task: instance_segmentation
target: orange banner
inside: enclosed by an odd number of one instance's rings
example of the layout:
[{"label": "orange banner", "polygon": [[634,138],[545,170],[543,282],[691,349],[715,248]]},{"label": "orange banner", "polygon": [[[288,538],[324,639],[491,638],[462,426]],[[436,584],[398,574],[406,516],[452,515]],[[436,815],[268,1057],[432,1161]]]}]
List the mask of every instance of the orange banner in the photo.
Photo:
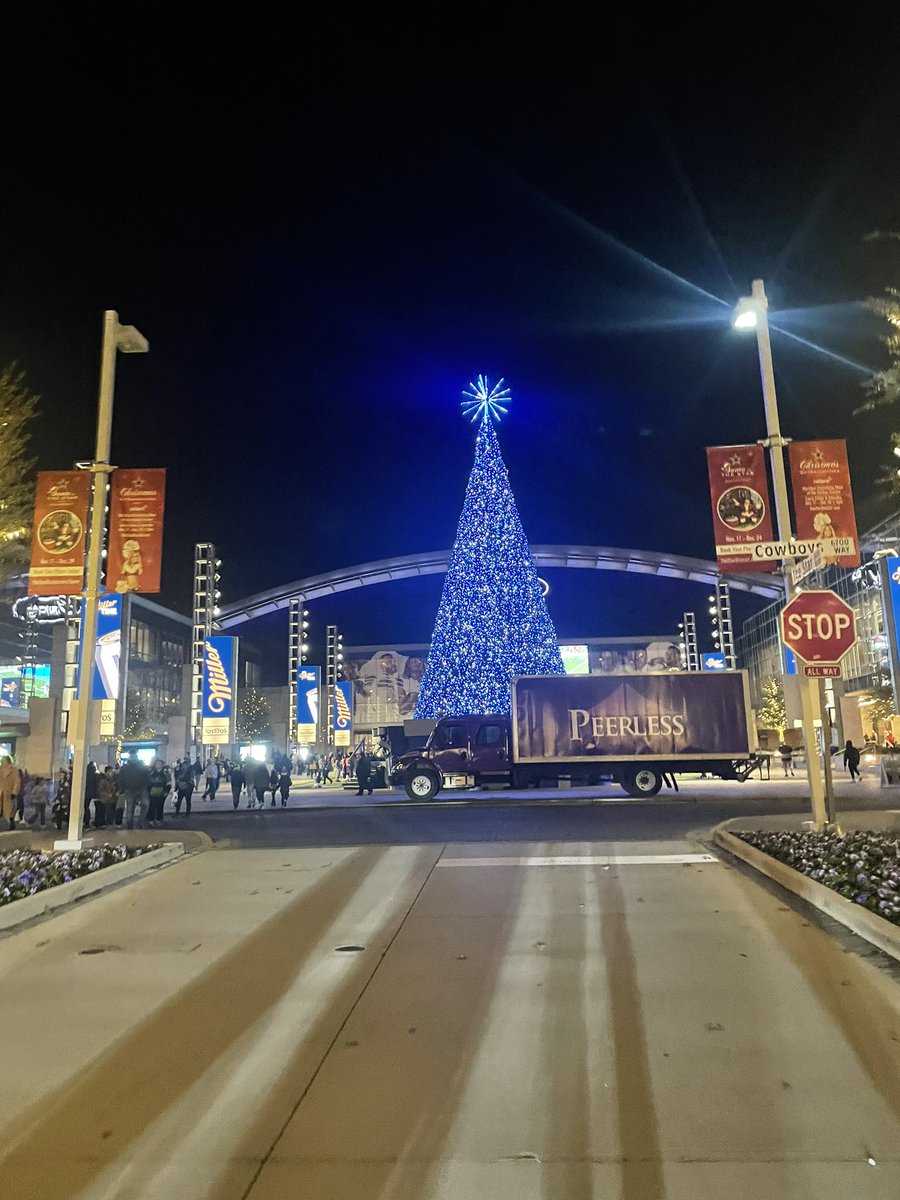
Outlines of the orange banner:
[{"label": "orange banner", "polygon": [[160,590],[165,484],[165,469],[131,470],[118,469],[112,475],[106,585],[109,591],[153,593]]},{"label": "orange banner", "polygon": [[844,439],[805,442],[792,442],[789,446],[789,459],[798,539],[820,541],[824,560],[846,567],[860,566],[860,556],[846,447]]},{"label": "orange banner", "polygon": [[86,471],[64,471],[60,472],[39,472],[37,476],[29,585],[31,595],[76,594],[82,592],[91,480],[91,474]]},{"label": "orange banner", "polygon": [[752,548],[757,543],[772,543],[772,525],[767,477],[762,447],[755,444],[707,448],[708,469],[714,525],[716,557],[720,570],[741,572],[773,569],[773,563],[754,556]]}]

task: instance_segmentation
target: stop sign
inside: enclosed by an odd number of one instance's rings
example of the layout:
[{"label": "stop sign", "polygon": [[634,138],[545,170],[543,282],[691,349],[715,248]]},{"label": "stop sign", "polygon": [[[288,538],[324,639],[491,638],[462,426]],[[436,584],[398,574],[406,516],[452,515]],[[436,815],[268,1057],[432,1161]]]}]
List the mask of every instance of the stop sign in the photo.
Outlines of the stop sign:
[{"label": "stop sign", "polygon": [[838,664],[856,642],[856,618],[853,608],[832,590],[816,590],[797,593],[781,612],[782,639],[798,658],[808,663]]}]

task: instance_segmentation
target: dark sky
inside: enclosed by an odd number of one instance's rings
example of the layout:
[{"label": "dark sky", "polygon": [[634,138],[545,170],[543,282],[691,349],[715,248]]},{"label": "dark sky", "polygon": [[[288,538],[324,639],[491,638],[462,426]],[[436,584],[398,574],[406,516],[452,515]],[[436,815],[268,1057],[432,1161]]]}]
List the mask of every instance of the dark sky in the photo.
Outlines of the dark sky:
[{"label": "dark sky", "polygon": [[4,19],[4,181],[0,198],[0,363],[17,359],[44,405],[34,442],[42,467],[64,467],[92,453],[102,311],[112,306],[151,340],[148,357],[119,357],[113,459],[121,465],[170,468],[163,602],[188,603],[193,541],[212,538],[223,556],[225,600],[336,566],[450,545],[471,463],[473,434],[458,412],[459,391],[478,370],[508,379],[515,400],[499,437],[531,542],[601,544],[713,555],[703,447],[759,439],[765,432],[754,341],[729,330],[730,307],[757,276],[765,278],[775,323],[774,348],[784,432],[795,437],[847,436],[862,526],[890,506],[873,485],[895,417],[851,416],[866,369],[883,363],[878,326],[858,302],[900,278],[900,248],[863,239],[873,229],[900,229],[900,125],[895,62],[898,22],[886,4],[843,13],[840,25],[791,26],[784,17],[683,5],[664,17],[558,16],[541,27],[520,6],[494,9],[474,26],[448,7],[394,18],[384,9],[364,28],[343,9],[332,21],[246,7],[235,24],[156,25],[147,7],[111,31],[33,5],[20,26]]}]

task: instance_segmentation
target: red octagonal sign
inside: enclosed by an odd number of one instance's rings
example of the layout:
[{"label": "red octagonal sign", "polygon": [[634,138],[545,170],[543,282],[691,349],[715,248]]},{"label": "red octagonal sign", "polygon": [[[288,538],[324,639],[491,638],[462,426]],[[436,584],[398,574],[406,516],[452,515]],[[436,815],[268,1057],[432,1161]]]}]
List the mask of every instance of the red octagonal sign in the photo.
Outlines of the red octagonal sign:
[{"label": "red octagonal sign", "polygon": [[838,664],[857,641],[855,612],[849,604],[831,590],[812,590],[798,593],[790,600],[781,613],[782,640],[805,663]]}]

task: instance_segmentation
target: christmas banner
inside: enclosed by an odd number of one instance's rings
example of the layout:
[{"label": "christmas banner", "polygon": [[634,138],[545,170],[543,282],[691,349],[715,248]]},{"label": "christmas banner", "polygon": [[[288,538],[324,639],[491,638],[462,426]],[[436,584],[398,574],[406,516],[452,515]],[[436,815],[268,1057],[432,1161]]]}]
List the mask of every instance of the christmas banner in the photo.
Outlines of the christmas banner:
[{"label": "christmas banner", "polygon": [[320,670],[319,666],[300,666],[297,672],[297,694],[296,701],[297,723],[297,743],[303,745],[313,745],[318,739],[319,705],[319,682]]},{"label": "christmas banner", "polygon": [[838,439],[808,442],[793,442],[788,446],[797,538],[819,541],[825,561],[852,568],[860,565],[860,555],[845,440]]},{"label": "christmas banner", "polygon": [[160,580],[165,490],[165,469],[131,470],[118,469],[112,475],[107,565],[107,585],[111,591],[152,593],[160,591]]},{"label": "christmas banner", "polygon": [[707,454],[717,562],[722,571],[743,571],[772,570],[772,562],[753,554],[754,545],[771,544],[773,536],[767,477],[762,447],[755,444],[707,448]]},{"label": "christmas banner", "polygon": [[39,472],[37,476],[29,589],[33,595],[76,594],[82,592],[91,476],[87,471]]}]

